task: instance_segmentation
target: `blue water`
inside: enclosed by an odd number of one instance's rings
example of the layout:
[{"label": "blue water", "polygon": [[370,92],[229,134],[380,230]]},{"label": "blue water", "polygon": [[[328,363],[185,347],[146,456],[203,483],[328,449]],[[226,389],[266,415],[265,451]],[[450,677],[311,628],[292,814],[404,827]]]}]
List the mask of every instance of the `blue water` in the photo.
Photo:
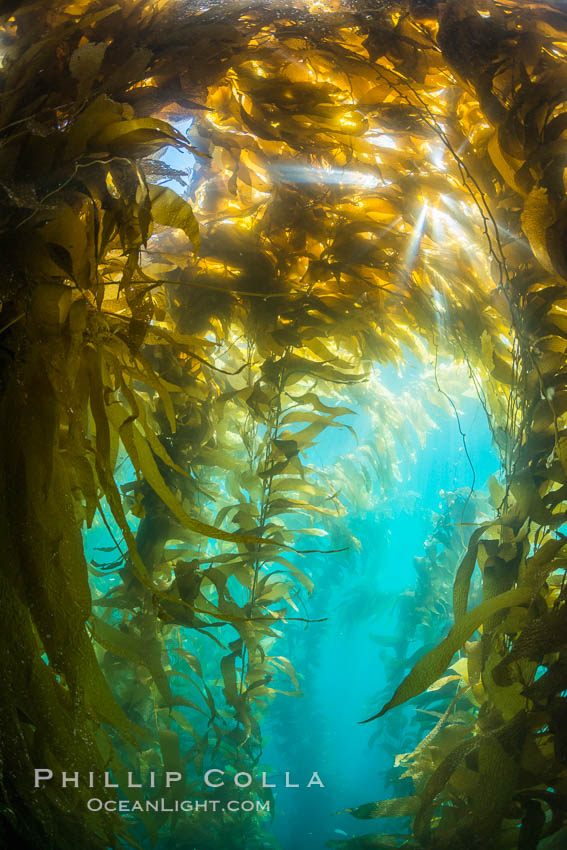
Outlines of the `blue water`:
[{"label": "blue water", "polygon": [[[297,672],[303,697],[276,696],[262,723],[264,747],[261,765],[278,784],[274,819],[265,823],[266,831],[275,835],[284,850],[322,850],[328,840],[372,832],[404,832],[404,821],[362,821],[338,810],[412,792],[408,783],[392,789],[387,780],[395,752],[410,752],[420,740],[412,706],[393,710],[402,715],[361,725],[360,721],[376,713],[402,679],[405,671],[392,668],[392,654],[383,642],[404,632],[404,614],[400,603],[416,584],[414,558],[424,555],[424,542],[447,503],[447,494],[460,491],[460,502],[465,510],[473,476],[454,411],[438,395],[433,377],[429,377],[429,396],[424,409],[432,421],[422,447],[410,424],[405,454],[395,440],[389,449],[400,458],[397,481],[387,489],[377,476],[370,483],[370,490],[356,504],[347,502],[348,512],[326,539],[309,537],[298,541],[298,548],[349,548],[336,554],[306,556],[299,565],[314,579],[315,591],[300,614],[322,623],[289,622],[272,653],[290,658]],[[343,420],[356,428],[359,442],[346,430],[329,428],[304,460],[326,469],[331,481],[336,465],[374,440],[371,391],[363,388],[338,400],[356,412]],[[491,444],[491,435],[480,403],[472,396],[465,376],[450,394],[460,412],[460,425],[475,473],[476,489],[480,490],[499,465]],[[417,393],[418,382],[423,380],[423,368],[409,354],[402,376],[391,366],[381,372],[380,379],[395,407],[396,399]],[[85,537],[89,556],[101,561],[109,557],[95,548],[113,545],[109,533],[98,517],[96,525]],[[208,654],[207,668],[212,678],[218,677],[217,660],[211,642],[205,642],[200,651]],[[117,574],[93,578],[93,585],[99,593],[119,581]],[[231,626],[225,626],[216,633],[226,644],[236,636]],[[326,787],[304,787],[315,770]],[[285,771],[300,788],[282,789]],[[448,618],[439,620],[439,636],[443,636],[451,625]],[[132,473],[125,462],[120,476],[127,481]],[[419,631],[410,651],[420,651]],[[175,690],[183,692],[183,679],[175,682]],[[115,535],[120,536],[110,517],[106,517]],[[167,840],[159,846],[167,850]]]},{"label": "blue water", "polygon": [[[327,841],[370,832],[400,832],[400,821],[358,820],[338,810],[411,792],[411,786],[387,787],[384,774],[392,767],[392,751],[384,749],[386,718],[362,726],[358,723],[376,712],[403,678],[402,672],[389,682],[382,659],[384,651],[371,635],[395,635],[404,628],[395,603],[402,593],[415,585],[414,557],[423,555],[423,543],[432,530],[434,514],[444,508],[443,492],[470,488],[472,474],[454,413],[437,410],[430,406],[437,428],[428,435],[425,447],[402,465],[402,480],[383,502],[379,498],[380,482],[374,482],[378,510],[349,514],[347,521],[361,543],[361,552],[329,556],[312,565],[316,587],[309,610],[313,618],[328,617],[327,622],[303,628],[298,624],[290,624],[279,652],[292,658],[300,672],[304,663],[303,698],[278,700],[273,712],[276,716],[265,745],[265,759],[278,773],[292,768],[300,783],[316,769],[325,783],[326,788],[276,790],[276,815],[272,828],[285,850],[307,847],[319,850]],[[463,395],[455,399],[478,489],[498,467],[485,414],[477,399]],[[328,466],[345,454],[345,435],[329,434],[316,453]],[[400,378],[391,367],[386,371],[384,384],[393,391],[406,389],[420,369],[414,365]],[[394,752],[410,752],[421,739],[410,733]],[[409,727],[413,709],[397,708],[394,712],[404,712]],[[451,624],[440,623],[443,636]]]}]

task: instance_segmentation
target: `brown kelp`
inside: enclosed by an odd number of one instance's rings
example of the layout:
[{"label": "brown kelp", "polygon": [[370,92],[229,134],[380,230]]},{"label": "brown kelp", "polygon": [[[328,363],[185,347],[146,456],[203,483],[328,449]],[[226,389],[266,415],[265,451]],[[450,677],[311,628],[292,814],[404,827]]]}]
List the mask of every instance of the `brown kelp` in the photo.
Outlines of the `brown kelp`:
[{"label": "brown kelp", "polygon": [[[311,532],[315,550],[327,550],[319,522],[342,514],[341,494],[304,454],[326,428],[346,428],[349,389],[367,378],[374,363],[401,362],[405,349],[464,362],[484,404],[502,460],[502,484],[492,488],[496,517],[475,527],[452,583],[454,624],[446,638],[416,663],[376,718],[440,682],[451,662],[473,702],[465,726],[454,703],[441,718],[435,759],[418,762],[414,796],[363,806],[358,817],[413,815],[413,838],[397,841],[420,847],[545,847],[562,830],[565,814],[565,491],[565,196],[564,171],[566,18],[557,4],[514,0],[362,2],[234,3],[209,8],[163,0],[10,1],[1,5],[0,236],[3,257],[0,426],[2,493],[1,743],[4,838],[39,846],[100,848],[137,838],[119,816],[85,812],[86,788],[34,792],[29,783],[34,764],[60,771],[72,751],[74,770],[147,773],[151,765],[200,767],[212,750],[242,770],[260,758],[262,716],[276,690],[299,690],[292,662],[277,653],[277,636],[289,617],[310,618],[298,605],[298,590],[313,586],[295,544]],[[114,537],[111,562],[95,570],[118,569],[119,583],[92,599],[80,530],[98,517]],[[160,157],[168,146],[196,157],[192,197],[183,190],[185,175]],[[181,843],[189,827],[166,817],[143,820],[152,840],[166,827]],[[224,647],[219,671],[206,673],[206,640]],[[342,844],[351,847],[391,846],[397,839],[372,836]],[[483,597],[468,611],[471,579],[479,566]],[[187,114],[195,116],[189,138],[174,125]],[[133,475],[128,483],[116,471],[126,457]]]}]

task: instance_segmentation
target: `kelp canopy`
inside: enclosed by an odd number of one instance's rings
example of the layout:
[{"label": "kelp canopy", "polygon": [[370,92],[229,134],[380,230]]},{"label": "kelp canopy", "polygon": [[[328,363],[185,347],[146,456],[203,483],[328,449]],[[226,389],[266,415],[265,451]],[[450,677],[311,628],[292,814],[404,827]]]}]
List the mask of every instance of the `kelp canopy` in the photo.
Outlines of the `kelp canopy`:
[{"label": "kelp canopy", "polygon": [[[32,789],[33,767],[146,776],[150,769],[200,771],[212,756],[243,771],[261,757],[261,720],[275,692],[299,689],[292,662],[278,654],[277,640],[291,618],[310,619],[299,600],[313,585],[296,543],[311,532],[314,552],[330,549],[321,535],[341,513],[341,485],[313,467],[305,453],[325,429],[345,426],[350,386],[366,380],[374,365],[401,361],[408,349],[465,362],[488,415],[502,464],[502,484],[492,486],[496,519],[475,528],[453,579],[453,624],[445,640],[419,660],[376,717],[439,684],[457,651],[457,696],[408,762],[415,794],[354,809],[357,817],[413,816],[413,837],[372,836],[334,843],[343,847],[558,848],[567,812],[567,609],[564,585],[567,484],[567,240],[565,172],[567,18],[558,4],[515,0],[434,0],[210,4],[161,0],[6,1],[1,4],[0,203],[2,274],[1,350],[1,722],[3,839],[38,847],[102,847],[147,840],[116,814],[87,812],[88,788]],[[239,815],[237,832],[228,819],[175,821],[163,815],[142,819],[150,841],[169,834],[169,846],[253,848],[258,837],[256,818]],[[107,563],[87,567],[81,531],[102,520],[115,541]],[[166,148],[193,154],[192,183],[162,157]],[[92,598],[88,571],[117,578]],[[468,589],[478,566],[483,599],[471,609]],[[175,126],[193,117],[188,136]],[[385,438],[373,461],[384,464]]]}]

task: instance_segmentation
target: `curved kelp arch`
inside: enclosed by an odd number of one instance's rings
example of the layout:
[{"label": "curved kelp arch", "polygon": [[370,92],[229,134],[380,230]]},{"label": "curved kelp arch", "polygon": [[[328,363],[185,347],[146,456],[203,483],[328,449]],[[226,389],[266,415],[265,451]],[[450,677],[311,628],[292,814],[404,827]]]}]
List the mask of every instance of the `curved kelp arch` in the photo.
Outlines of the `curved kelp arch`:
[{"label": "curved kelp arch", "polygon": [[[413,839],[373,836],[333,842],[339,847],[551,847],[561,840],[566,806],[566,614],[563,555],[566,487],[565,199],[564,172],[566,17],[554,3],[485,0],[211,5],[152,0],[2,2],[0,231],[3,265],[1,338],[2,616],[0,620],[3,836],[36,847],[105,847],[167,836],[171,846],[251,848],[266,838],[255,815],[180,820],[166,813],[141,815],[140,829],[111,812],[87,812],[88,786],[30,788],[34,767],[147,778],[151,769],[184,770],[188,794],[212,758],[246,772],[261,758],[261,719],[275,691],[299,692],[293,663],[277,654],[277,639],[290,618],[310,620],[299,591],[313,588],[296,543],[314,533],[313,550],[326,550],[316,533],[342,513],[341,494],[304,454],[326,428],[345,427],[350,386],[366,379],[374,363],[401,362],[407,349],[464,362],[486,410],[502,463],[502,483],[493,482],[494,519],[476,526],[453,582],[454,624],[445,640],[419,660],[376,717],[456,676],[455,698],[412,755],[403,755],[415,795],[353,809],[358,818],[413,815]],[[114,540],[109,563],[88,568],[80,531],[99,519]],[[194,157],[193,178],[172,166],[166,148]],[[478,565],[483,599],[469,611],[469,586]],[[188,136],[175,127],[190,115],[194,120]],[[95,583],[113,570],[115,583]],[[132,800],[144,791],[121,789]]]}]

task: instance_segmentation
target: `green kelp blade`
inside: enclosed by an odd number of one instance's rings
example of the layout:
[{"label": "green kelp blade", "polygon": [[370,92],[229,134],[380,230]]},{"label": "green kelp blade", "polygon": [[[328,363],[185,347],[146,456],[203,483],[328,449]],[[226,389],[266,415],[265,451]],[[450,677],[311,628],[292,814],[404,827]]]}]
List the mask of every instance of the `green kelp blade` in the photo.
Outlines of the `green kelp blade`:
[{"label": "green kelp blade", "polygon": [[476,563],[479,541],[486,528],[485,524],[473,532],[468,545],[467,551],[459,565],[453,587],[453,607],[455,624],[463,617],[466,612],[468,601],[471,580]]},{"label": "green kelp blade", "polygon": [[397,689],[392,698],[378,713],[361,722],[365,723],[377,719],[393,708],[420,694],[438,679],[447,668],[454,654],[488,618],[501,609],[528,603],[535,593],[531,587],[521,587],[503,593],[485,601],[462,617],[453,627],[446,638],[434,649],[429,652],[419,660]]},{"label": "green kelp blade", "polygon": [[348,808],[336,813],[339,814],[347,812],[357,819],[370,819],[386,817],[401,817],[414,815],[419,810],[421,803],[420,799],[415,796],[401,798],[394,798],[370,803],[354,808]]},{"label": "green kelp blade", "polygon": [[108,417],[118,432],[133,463],[143,476],[145,480],[183,526],[189,530],[210,538],[236,543],[256,545],[268,545],[283,549],[292,550],[292,547],[265,538],[248,535],[236,534],[220,530],[191,516],[186,512],[181,503],[167,485],[160,472],[149,444],[135,425],[131,416],[123,416],[127,412],[119,405],[108,406]]},{"label": "green kelp blade", "polygon": [[410,836],[396,836],[385,834],[368,834],[354,837],[350,839],[336,839],[325,842],[327,847],[335,848],[335,850],[393,850],[405,846],[402,842]]},{"label": "green kelp blade", "polygon": [[164,226],[182,229],[191,241],[195,255],[198,251],[200,243],[199,227],[191,207],[183,198],[170,188],[155,184],[150,184],[149,188],[153,220],[157,223]]}]

